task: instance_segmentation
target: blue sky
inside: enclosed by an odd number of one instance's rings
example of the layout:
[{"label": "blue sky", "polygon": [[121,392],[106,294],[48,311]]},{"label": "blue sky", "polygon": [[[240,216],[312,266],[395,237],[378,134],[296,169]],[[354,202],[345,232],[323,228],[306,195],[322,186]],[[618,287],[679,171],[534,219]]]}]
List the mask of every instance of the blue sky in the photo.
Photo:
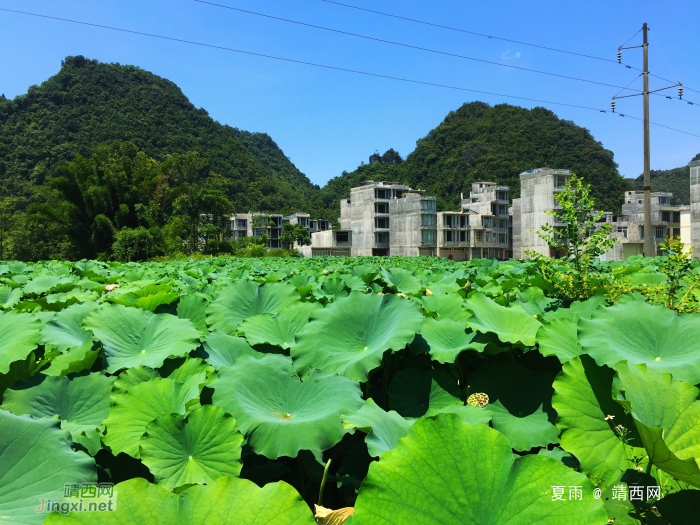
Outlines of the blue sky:
[{"label": "blue sky", "polygon": [[[642,122],[587,110],[419,85],[335,71],[0,11],[0,93],[13,98],[56,73],[64,56],[81,54],[101,61],[135,65],[176,82],[196,107],[204,107],[215,120],[241,129],[268,133],[300,170],[320,186],[344,170],[351,171],[376,150],[396,149],[405,157],[414,149],[415,143],[463,103],[478,100],[532,107],[541,105],[591,131],[594,137],[613,151],[623,176],[634,177],[643,171]],[[135,30],[294,59],[453,86],[607,109],[616,89],[388,45],[201,4],[191,0],[100,0],[0,0],[0,8],[21,10]],[[671,80],[679,79],[687,86],[685,99],[698,102],[696,106],[651,96],[651,121],[700,135],[700,71],[698,67],[700,3],[695,0],[669,1],[605,2],[517,1],[481,2],[462,0],[339,0],[349,4],[482,33],[614,59],[618,47],[647,21],[650,27],[650,71]],[[613,64],[379,16],[315,0],[217,0],[220,4],[452,53],[623,86],[634,80],[638,72]],[[652,170],[682,166],[700,151],[700,138],[651,126]],[[642,117],[642,97],[618,101],[618,112]],[[623,61],[642,67],[641,50],[624,51]],[[666,82],[652,78],[652,88],[665,87]],[[642,88],[641,76],[630,87]],[[628,44],[641,43],[641,33]]]}]

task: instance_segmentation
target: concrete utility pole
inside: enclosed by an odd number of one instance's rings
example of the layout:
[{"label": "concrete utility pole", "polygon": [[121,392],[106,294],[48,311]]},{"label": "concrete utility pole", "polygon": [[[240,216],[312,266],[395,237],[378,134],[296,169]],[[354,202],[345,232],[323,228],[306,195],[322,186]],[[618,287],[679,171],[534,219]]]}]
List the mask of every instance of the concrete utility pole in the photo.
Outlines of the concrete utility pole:
[{"label": "concrete utility pole", "polygon": [[682,98],[682,85],[680,81],[673,85],[651,91],[649,89],[648,44],[648,24],[644,23],[641,31],[643,32],[643,45],[639,46],[619,47],[617,55],[618,62],[622,63],[622,50],[643,47],[643,92],[634,94],[619,96],[619,94],[614,96],[611,105],[613,113],[615,112],[615,100],[625,98],[643,95],[644,117],[644,184],[643,188],[644,192],[644,256],[649,257],[654,256],[654,232],[652,232],[650,196],[651,189],[650,186],[650,140],[649,129],[650,125],[649,116],[649,94],[679,86],[679,98]]},{"label": "concrete utility pole", "polygon": [[643,25],[643,94],[644,116],[644,184],[643,188],[644,192],[644,256],[649,257],[655,255],[653,251],[653,240],[651,228],[650,181],[650,155],[649,112],[649,80],[648,57],[648,41],[647,37],[648,27],[646,21]]}]

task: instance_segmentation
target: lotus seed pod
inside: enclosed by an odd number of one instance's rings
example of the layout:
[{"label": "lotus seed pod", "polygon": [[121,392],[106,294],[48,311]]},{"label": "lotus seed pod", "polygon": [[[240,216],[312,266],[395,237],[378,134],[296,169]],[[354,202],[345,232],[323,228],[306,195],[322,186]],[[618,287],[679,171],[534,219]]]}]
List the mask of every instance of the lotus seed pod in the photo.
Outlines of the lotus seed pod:
[{"label": "lotus seed pod", "polygon": [[323,270],[323,272],[322,272],[324,276],[330,275],[329,274],[328,270]]},{"label": "lotus seed pod", "polygon": [[483,407],[487,405],[489,401],[488,395],[484,393],[477,393],[470,395],[467,401],[468,404],[475,406]]}]

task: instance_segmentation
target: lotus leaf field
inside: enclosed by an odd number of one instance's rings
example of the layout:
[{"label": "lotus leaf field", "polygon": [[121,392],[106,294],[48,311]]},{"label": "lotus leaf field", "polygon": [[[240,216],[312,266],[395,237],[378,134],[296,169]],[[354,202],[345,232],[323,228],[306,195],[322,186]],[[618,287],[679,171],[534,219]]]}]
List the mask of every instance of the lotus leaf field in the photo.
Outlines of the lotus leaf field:
[{"label": "lotus leaf field", "polygon": [[[678,313],[634,291],[570,302],[558,295],[533,262],[476,260],[462,263],[432,258],[377,258],[249,259],[217,258],[159,263],[48,262],[0,264],[0,524],[301,524],[521,525],[700,524],[700,313]],[[607,266],[637,284],[664,282],[660,259],[634,258]],[[115,509],[84,511],[93,489],[114,484]]]}]

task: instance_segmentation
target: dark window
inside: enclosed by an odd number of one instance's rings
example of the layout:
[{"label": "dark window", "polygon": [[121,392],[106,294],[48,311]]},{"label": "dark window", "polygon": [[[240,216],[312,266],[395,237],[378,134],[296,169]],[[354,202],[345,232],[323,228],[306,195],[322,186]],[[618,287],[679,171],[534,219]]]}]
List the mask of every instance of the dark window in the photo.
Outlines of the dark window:
[{"label": "dark window", "polygon": [[671,218],[671,213],[668,211],[662,211],[662,221],[665,222],[670,222]]},{"label": "dark window", "polygon": [[460,242],[465,242],[466,240],[466,231],[460,231]]},{"label": "dark window", "polygon": [[673,222],[675,223],[679,223],[680,221],[680,212],[673,212]]},{"label": "dark window", "polygon": [[376,203],[375,206],[375,213],[389,213],[389,205],[386,203]]},{"label": "dark window", "polygon": [[340,243],[344,243],[349,242],[349,236],[348,232],[342,232],[338,231],[340,232],[336,232],[336,242]]},{"label": "dark window", "polygon": [[389,228],[389,218],[375,218],[375,227],[377,228],[381,228],[385,229]]},{"label": "dark window", "polygon": [[444,231],[444,241],[447,242],[452,242],[453,240],[453,232],[451,231]]},{"label": "dark window", "polygon": [[680,228],[673,228],[673,236],[676,237],[680,237]]}]

